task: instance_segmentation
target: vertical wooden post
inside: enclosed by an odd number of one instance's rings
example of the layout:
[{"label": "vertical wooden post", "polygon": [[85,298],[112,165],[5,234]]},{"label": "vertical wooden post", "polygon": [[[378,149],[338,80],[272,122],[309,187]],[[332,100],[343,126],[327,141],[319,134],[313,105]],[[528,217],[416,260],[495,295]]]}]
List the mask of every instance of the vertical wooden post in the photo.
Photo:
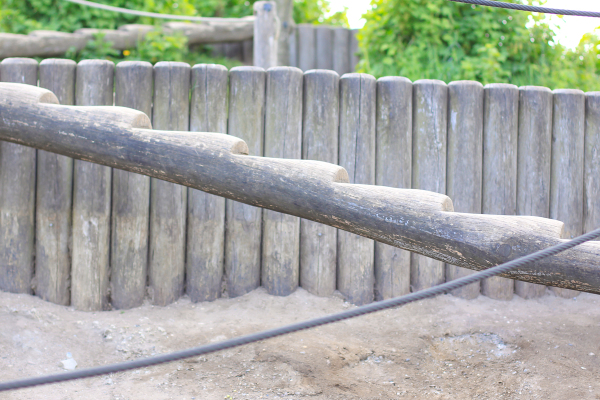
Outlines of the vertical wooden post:
[{"label": "vertical wooden post", "polygon": [[[426,190],[446,194],[446,160],[447,136],[448,87],[444,82],[436,80],[418,80],[413,85],[413,146],[412,169],[412,188]],[[444,263],[418,254],[411,254],[411,287],[414,292],[445,282],[445,272]]]},{"label": "vertical wooden post", "polygon": [[298,67],[298,39],[297,28],[294,24],[293,30],[292,28],[289,39],[289,66]]},{"label": "vertical wooden post", "polygon": [[342,27],[333,28],[333,64],[332,69],[336,71],[341,76],[347,73],[353,72],[353,70],[350,66],[350,30]]},{"label": "vertical wooden post", "polygon": [[[73,172],[73,159],[53,153],[37,150],[36,216],[36,295],[47,301],[62,305],[69,305],[70,301],[71,241],[72,216]],[[73,60],[53,59],[46,59],[39,64],[39,83],[41,87],[51,90],[55,94],[62,105],[73,105],[75,101],[75,76],[76,64]]]},{"label": "vertical wooden post", "polygon": [[359,55],[359,45],[357,37],[358,29],[350,30],[350,68],[353,72],[357,70],[357,65],[360,60]]},{"label": "vertical wooden post", "polygon": [[[36,149],[6,142],[0,142],[0,290],[17,293],[31,293],[34,267],[35,199],[36,157]],[[32,59],[24,58],[7,58],[0,63],[0,80],[4,82],[21,83],[37,86],[38,62]]]},{"label": "vertical wooden post", "polygon": [[[260,260],[262,225],[262,209],[227,199],[226,204],[225,268],[228,293],[230,297],[240,296],[260,286]],[[243,139],[248,145],[250,155],[262,156],[263,152],[266,73],[264,69],[259,67],[237,67],[230,70],[229,134]]]},{"label": "vertical wooden post", "polygon": [[273,1],[259,1],[253,4],[254,16],[256,17],[254,25],[254,66],[265,68],[277,66],[279,33],[280,33],[279,19],[277,16],[276,3]]},{"label": "vertical wooden post", "polygon": [[254,44],[253,39],[249,39],[242,42],[242,63],[245,65],[251,66],[253,63],[253,48]]},{"label": "vertical wooden post", "polygon": [[[148,257],[150,190],[150,177],[125,171],[114,169],[112,177],[111,260],[111,301],[113,308],[124,309],[136,307],[142,304],[146,291],[146,284]],[[152,110],[153,67],[149,62],[126,61],[118,64],[115,71],[115,105],[136,109],[145,113],[150,117]]]},{"label": "vertical wooden post", "polygon": [[293,10],[294,0],[275,0],[278,19],[280,28],[278,44],[278,63],[275,65],[286,66],[291,66],[290,60],[291,56],[290,52],[291,48],[290,43],[292,39],[293,32],[295,31],[295,26],[293,18]]},{"label": "vertical wooden post", "polygon": [[[73,233],[71,295],[71,303],[78,310],[94,311],[106,309],[108,304],[109,257],[110,243],[111,179],[111,168],[79,160],[74,161],[73,207]],[[84,60],[78,64],[76,72],[76,105],[84,106],[113,105],[114,63],[104,60]]]},{"label": "vertical wooden post", "polygon": [[316,26],[315,31],[316,48],[315,49],[315,67],[318,69],[322,69],[333,70],[333,32],[331,27],[327,26]]},{"label": "vertical wooden post", "polygon": [[[519,93],[516,86],[507,84],[489,84],[484,87],[484,120],[483,143],[483,183],[482,212],[486,214],[507,215],[516,215],[518,124],[518,107]],[[501,300],[509,300],[513,297],[514,289],[514,281],[506,278],[494,277],[482,281],[482,293],[491,298]]]},{"label": "vertical wooden post", "polygon": [[[347,170],[350,183],[371,185],[375,184],[376,116],[376,81],[373,76],[364,74],[346,74],[340,80],[339,164]],[[337,287],[349,302],[359,305],[370,303],[374,298],[374,241],[355,234],[340,230],[338,236]]]},{"label": "vertical wooden post", "polygon": [[[301,70],[291,67],[277,67],[267,70],[265,121],[264,157],[269,157],[301,159],[302,134],[302,96],[303,74]],[[262,284],[270,294],[284,296],[291,294],[299,285],[300,218],[268,210],[263,210],[262,274]]]},{"label": "vertical wooden post", "polygon": [[[183,293],[184,285],[185,263],[187,197],[187,187],[152,178],[151,180],[149,270],[150,297],[154,305],[167,305],[177,300]],[[153,129],[188,131],[189,125],[190,65],[180,62],[160,62],[154,65],[154,86]]]},{"label": "vertical wooden post", "polygon": [[[338,164],[339,90],[339,75],[333,71],[313,70],[304,73],[303,104],[303,134],[302,159],[323,161]],[[330,296],[336,288],[337,229],[308,220],[301,220],[300,259],[300,285],[306,290],[313,294],[320,296]]]},{"label": "vertical wooden post", "polygon": [[[553,97],[552,93],[548,88],[529,86],[519,88],[518,144],[517,159],[517,199],[516,210],[517,214],[549,218],[551,156],[552,138],[552,111]],[[515,293],[525,299],[540,297],[546,292],[545,286],[521,281],[515,281]]]},{"label": "vertical wooden post", "polygon": [[315,26],[307,24],[300,24],[297,25],[298,55],[297,64],[300,69],[305,72],[316,68],[316,49]]},{"label": "vertical wooden post", "polygon": [[589,232],[600,226],[600,120],[600,92],[591,92],[586,94],[585,138],[584,169],[584,232]]},{"label": "vertical wooden post", "polygon": [[[192,302],[211,301],[220,297],[223,274],[225,227],[225,199],[197,190],[188,187],[187,241],[186,274],[187,292]],[[223,66],[211,64],[200,64],[193,67],[191,71],[191,81],[192,85],[190,115],[190,131],[227,133],[227,104],[228,70]]]},{"label": "vertical wooden post", "polygon": [[[471,81],[459,81],[448,84],[449,107],[448,126],[447,194],[453,201],[454,211],[466,213],[481,213],[482,186],[483,128],[483,87],[480,83]],[[452,292],[453,295],[468,299],[477,298],[480,292],[480,284],[477,282]],[[450,281],[474,273],[473,271],[446,263],[446,280]]]},{"label": "vertical wooden post", "polygon": [[[550,218],[564,222],[563,238],[570,239],[583,234],[584,170],[585,106],[585,94],[579,90],[563,89],[553,91],[552,159],[551,163]],[[569,298],[576,296],[579,292],[573,290],[551,287],[552,291],[558,296]]]},{"label": "vertical wooden post", "polygon": [[[377,80],[376,139],[376,185],[400,188],[411,188],[412,154],[412,82],[406,78],[398,77],[384,77]],[[383,300],[410,293],[410,252],[383,243],[375,242],[375,300]]]}]

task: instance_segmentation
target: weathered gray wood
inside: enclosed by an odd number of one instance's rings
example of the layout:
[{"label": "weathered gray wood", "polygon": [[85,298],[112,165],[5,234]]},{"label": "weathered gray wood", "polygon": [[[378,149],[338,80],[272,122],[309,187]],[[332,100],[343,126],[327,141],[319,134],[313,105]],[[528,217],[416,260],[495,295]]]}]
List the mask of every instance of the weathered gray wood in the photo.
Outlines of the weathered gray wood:
[{"label": "weathered gray wood", "polygon": [[97,35],[102,34],[104,41],[112,43],[112,48],[119,50],[131,49],[137,47],[138,37],[138,32],[134,31],[107,29],[81,28],[75,31],[74,34],[84,35],[88,41],[94,41]]},{"label": "weathered gray wood", "polygon": [[297,66],[303,71],[311,70],[316,68],[316,47],[315,26],[308,24],[299,24],[296,28],[298,45],[297,58]]},{"label": "weathered gray wood", "polygon": [[[398,77],[384,77],[377,80],[376,137],[376,185],[398,188],[411,188],[412,154],[412,82],[406,78]],[[387,299],[410,293],[410,252],[379,242],[375,242],[375,300]]]},{"label": "weathered gray wood", "polygon": [[[146,115],[134,110],[116,107],[83,107],[71,108],[57,105],[57,98],[47,90],[27,85],[0,83],[0,139],[139,173],[171,181],[249,204],[301,217],[342,229],[460,266],[481,270],[566,241],[560,238],[564,223],[538,217],[465,214],[452,212],[452,201],[445,195],[424,191],[347,183],[347,172],[341,167],[322,162],[305,160],[287,160],[247,156],[248,148],[244,142],[232,136],[213,133],[166,132],[144,129],[150,125]],[[529,282],[592,292],[600,294],[600,242],[589,242],[557,255],[505,274]]]},{"label": "weathered gray wood", "polygon": [[242,42],[242,48],[243,56],[242,61],[244,65],[252,66],[253,62],[253,39],[249,39]]},{"label": "weathered gray wood", "polygon": [[[166,305],[175,301],[183,294],[185,270],[187,194],[186,187],[157,179],[151,179],[149,264],[148,269],[151,302],[156,305]],[[179,62],[158,62],[154,67],[153,129],[168,129],[176,131],[188,131],[189,125],[190,65]],[[170,162],[177,163],[181,161],[172,159]]]},{"label": "weathered gray wood", "polygon": [[0,33],[0,58],[17,57],[42,57],[59,56],[67,52],[71,47],[81,51],[89,40],[83,35],[52,31],[32,31],[29,35],[5,33]]},{"label": "weathered gray wood", "polygon": [[[260,261],[262,226],[262,209],[229,200],[226,203],[225,267],[227,290],[230,297],[240,296],[260,286]],[[264,139],[264,118],[266,73],[264,69],[259,67],[237,67],[230,70],[229,124],[228,129],[229,135],[238,137],[247,142],[251,155],[262,156]]]},{"label": "weathered gray wood", "polygon": [[[73,204],[71,304],[78,310],[95,311],[108,308],[110,240],[111,182],[111,168],[77,159],[74,163]],[[113,105],[114,63],[104,60],[84,60],[78,64],[76,72],[76,91],[75,99],[77,105],[88,106]]]},{"label": "weathered gray wood", "polygon": [[[73,159],[52,153],[39,150],[37,154],[36,205],[36,236],[35,294],[43,299],[61,305],[70,305],[71,246],[72,226],[73,164]],[[73,60],[55,59],[46,59],[39,64],[39,86],[53,91],[62,105],[75,105],[75,76],[76,64]]]},{"label": "weathered gray wood", "polygon": [[[448,92],[447,86],[444,82],[436,80],[418,80],[413,85],[413,131],[412,188],[442,193],[446,193],[446,167]],[[418,291],[445,282],[445,270],[444,263],[418,254],[411,254],[411,291]]]},{"label": "weathered gray wood", "polygon": [[[34,268],[35,201],[36,157],[36,150],[11,143],[0,142],[0,290],[18,293],[31,293]],[[32,59],[20,58],[4,59],[0,64],[0,81],[5,82],[22,83],[33,85],[37,85],[38,62]]]},{"label": "weathered gray wood", "polygon": [[359,60],[360,62],[359,53],[359,45],[357,37],[358,29],[354,29],[350,31],[350,65],[351,71],[356,71]]},{"label": "weathered gray wood", "polygon": [[[483,181],[482,212],[486,214],[505,215],[516,215],[517,184],[518,115],[518,107],[519,93],[516,86],[505,84],[489,84],[484,87],[484,120],[483,143]],[[500,277],[493,277],[482,281],[482,293],[491,298],[501,300],[509,300],[513,297],[514,289],[514,282]]]},{"label": "weathered gray wood", "polygon": [[[304,73],[303,100],[303,130],[302,159],[307,160],[316,160],[337,164],[338,160],[339,95],[339,75],[333,71],[313,70]],[[336,288],[337,229],[316,222],[302,219],[301,224],[300,253],[300,285],[306,290],[313,294],[320,296],[330,296]]]},{"label": "weathered gray wood", "polygon": [[279,19],[277,16],[276,2],[272,1],[257,1],[253,6],[255,21],[254,26],[253,65],[259,67],[267,69],[278,65],[278,46],[280,30]]},{"label": "weathered gray wood", "polygon": [[[111,306],[116,309],[126,309],[136,307],[142,304],[146,291],[146,285],[148,258],[150,195],[150,177],[115,169],[112,176],[111,254]],[[126,61],[118,64],[115,71],[115,105],[140,110],[150,117],[152,110],[153,67],[149,62]]]},{"label": "weathered gray wood", "polygon": [[[265,122],[264,157],[270,157],[292,159],[300,159],[302,143],[302,110],[303,74],[301,70],[291,67],[277,67],[267,70]],[[300,218],[264,209],[263,216],[262,265],[261,282],[269,294],[284,296],[291,294],[299,285]]]},{"label": "weathered gray wood", "polygon": [[[552,143],[552,108],[553,100],[552,93],[548,88],[529,86],[519,88],[518,146],[517,177],[517,196],[516,211],[517,215],[528,215],[549,218],[551,153]],[[543,296],[546,291],[545,286],[515,280],[515,293],[521,297],[528,299]]]},{"label": "weathered gray wood", "polygon": [[333,69],[333,33],[332,28],[328,26],[319,25],[315,27],[315,68],[331,70]]},{"label": "weathered gray wood", "polygon": [[[471,81],[459,81],[448,84],[449,109],[448,122],[447,184],[446,194],[452,199],[455,211],[459,212],[480,214],[482,198],[483,114],[483,87],[480,83]],[[468,299],[477,298],[480,292],[480,284],[477,282],[452,292],[453,295]],[[473,273],[471,270],[448,264],[446,264],[446,281],[454,280]]]},{"label": "weathered gray wood", "polygon": [[298,67],[298,39],[297,28],[295,24],[290,34],[289,41],[288,40],[289,46],[289,66]]},{"label": "weathered gray wood", "polygon": [[600,226],[600,125],[600,92],[591,92],[586,94],[585,138],[584,169],[584,202],[583,207],[584,223],[583,228],[584,232],[589,232]]},{"label": "weathered gray wood", "polygon": [[342,27],[333,28],[333,62],[332,69],[336,71],[341,76],[347,73],[353,72],[355,70],[350,65],[350,30]]},{"label": "weathered gray wood", "polygon": [[290,58],[291,56],[290,52],[291,48],[290,43],[292,39],[292,35],[295,30],[295,24],[293,18],[293,10],[294,0],[275,0],[276,4],[277,16],[278,16],[280,29],[278,45],[278,61],[277,65],[286,66],[292,66]]},{"label": "weathered gray wood", "polygon": [[209,21],[196,22],[192,23],[186,22],[169,22],[162,25],[167,31],[178,31],[188,38],[188,45],[209,43],[232,42],[247,40],[252,38],[254,34],[254,29],[255,17],[251,17],[222,19],[216,18]]},{"label": "weathered gray wood", "polygon": [[[552,159],[551,164],[550,205],[550,218],[560,220],[565,223],[563,237],[569,239],[573,238],[583,233],[584,154],[585,120],[585,94],[579,90],[562,89],[553,91]],[[567,298],[571,298],[577,295],[576,291],[559,288],[551,288],[556,295]]]},{"label": "weathered gray wood", "polygon": [[[346,74],[339,80],[340,89],[339,164],[349,172],[349,183],[375,185],[376,117],[376,81],[373,76],[365,74]],[[350,303],[361,305],[372,302],[374,298],[374,244],[373,240],[345,231],[338,231],[337,288]]]},{"label": "weathered gray wood", "polygon": [[[209,301],[220,298],[223,275],[225,226],[225,199],[194,189],[188,189],[186,280],[186,290],[192,302]],[[190,131],[212,132],[227,133],[227,105],[228,71],[224,66],[201,64],[193,67],[191,71],[192,90],[191,95],[190,118]]]}]

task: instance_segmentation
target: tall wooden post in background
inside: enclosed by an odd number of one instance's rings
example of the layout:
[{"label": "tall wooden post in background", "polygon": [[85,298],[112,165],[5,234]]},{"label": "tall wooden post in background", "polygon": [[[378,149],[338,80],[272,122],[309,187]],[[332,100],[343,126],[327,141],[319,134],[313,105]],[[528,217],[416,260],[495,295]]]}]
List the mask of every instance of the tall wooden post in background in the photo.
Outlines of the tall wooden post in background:
[{"label": "tall wooden post in background", "polygon": [[[585,95],[581,90],[563,89],[553,91],[553,105],[552,146],[550,201],[550,218],[559,220],[565,223],[563,234],[565,239],[571,239],[583,233],[584,171],[585,103]],[[573,290],[551,287],[552,291],[561,297],[570,298],[575,296],[579,293]]]},{"label": "tall wooden post in background", "polygon": [[[448,87],[444,82],[436,80],[417,80],[413,86],[413,129],[412,188],[446,194],[446,169],[448,93]],[[411,254],[411,287],[414,292],[445,282],[445,272],[444,263],[418,254]]]},{"label": "tall wooden post in background", "polygon": [[[69,285],[71,269],[72,202],[73,186],[73,159],[38,149],[37,156],[36,214],[36,294],[43,299],[57,304],[70,305],[70,289]],[[46,59],[41,62],[39,68],[39,83],[41,87],[51,90],[55,94],[62,105],[73,105],[75,101],[75,80],[76,64],[73,60],[53,59]]]},{"label": "tall wooden post in background", "polygon": [[584,160],[584,205],[583,209],[584,217],[584,232],[586,233],[600,227],[600,126],[600,92],[586,93],[585,139]]},{"label": "tall wooden post in background", "polygon": [[[240,296],[260,286],[260,261],[262,226],[262,209],[230,200],[226,200],[225,267],[228,293],[230,297]],[[248,145],[250,155],[263,156],[264,132],[264,118],[266,73],[264,69],[259,67],[237,67],[230,70],[229,124],[228,129],[229,134],[243,139]]]},{"label": "tall wooden post in background", "polygon": [[[517,215],[528,215],[549,218],[551,153],[552,145],[552,112],[553,96],[549,88],[526,86],[519,89],[518,144],[517,181],[517,200],[516,209]],[[524,298],[542,297],[546,290],[545,286],[515,280],[515,293]]]},{"label": "tall wooden post in background", "polygon": [[278,47],[280,26],[276,8],[276,3],[273,1],[257,1],[253,6],[255,19],[254,26],[254,43],[253,50],[254,54],[253,61],[253,65],[259,67],[266,69],[272,67],[277,66],[278,58]]},{"label": "tall wooden post in background", "polygon": [[[177,300],[184,292],[187,198],[187,187],[153,178],[151,181],[149,267],[149,282],[152,303],[156,305],[167,305]],[[154,65],[154,90],[153,129],[189,131],[190,66],[186,63],[176,62],[160,62]]]},{"label": "tall wooden post in background", "polygon": [[[108,291],[110,244],[111,179],[111,168],[79,160],[74,161],[73,207],[73,231],[71,304],[78,310],[95,311],[106,309],[108,305]],[[114,63],[104,60],[84,60],[78,64],[76,74],[76,105],[85,106],[113,105],[113,83]]]},{"label": "tall wooden post in background", "polygon": [[315,30],[315,68],[320,69],[333,70],[333,29],[329,26],[319,25],[314,28]]},{"label": "tall wooden post in background", "polygon": [[299,24],[296,29],[297,35],[297,43],[298,47],[297,54],[297,65],[301,70],[305,72],[316,68],[316,49],[315,26],[308,24]]},{"label": "tall wooden post in background", "polygon": [[[339,89],[339,75],[333,71],[313,70],[304,74],[303,125],[302,159],[322,161],[337,164],[338,160]],[[332,227],[307,220],[301,220],[300,259],[300,283],[303,288],[313,294],[321,296],[329,296],[336,290],[337,233],[337,229]]]},{"label": "tall wooden post in background", "polygon": [[[17,293],[31,293],[34,267],[35,196],[36,164],[36,149],[6,142],[0,142],[0,290]],[[24,58],[7,58],[0,63],[0,78],[1,82],[23,83],[31,85],[37,85],[38,70],[38,62],[32,59]]]},{"label": "tall wooden post in background", "polygon": [[333,28],[333,51],[332,55],[333,57],[332,69],[342,76],[347,73],[354,72],[354,69],[350,65],[350,30],[342,27]]},{"label": "tall wooden post in background", "polygon": [[[384,77],[377,80],[376,131],[376,185],[400,188],[411,188],[412,170],[412,82],[406,78],[398,77]],[[375,242],[375,299],[380,300],[387,299],[410,293],[410,252],[383,243]]]},{"label": "tall wooden post in background", "polygon": [[[483,143],[483,183],[482,212],[486,214],[505,215],[516,215],[517,183],[518,113],[519,92],[516,86],[507,84],[489,84],[484,87],[484,120]],[[501,300],[509,300],[513,297],[514,289],[514,281],[506,278],[493,277],[482,281],[482,293],[491,298]]]},{"label": "tall wooden post in background", "polygon": [[[375,184],[376,116],[376,81],[373,76],[364,74],[346,74],[340,80],[339,165],[345,168],[348,173],[350,183],[370,185]],[[370,303],[374,298],[374,241],[355,234],[340,230],[338,234],[337,287],[349,302],[359,305]]]},{"label": "tall wooden post in background", "polygon": [[[150,177],[125,171],[114,169],[112,179],[111,254],[111,301],[113,308],[122,309],[137,307],[142,304],[146,291],[146,284],[148,257],[150,197]],[[118,64],[115,71],[115,105],[132,108],[143,112],[151,118],[152,108],[153,67],[149,62],[126,61]]]},{"label": "tall wooden post in background", "polygon": [[[220,197],[197,190],[188,188],[187,241],[186,274],[186,290],[192,302],[209,301],[217,299],[221,293],[224,263],[225,217],[225,199]],[[224,66],[209,64],[200,64],[193,67],[191,71],[191,79],[190,131],[227,133],[227,105],[228,71]]]},{"label": "tall wooden post in background", "polygon": [[[448,137],[447,188],[446,194],[452,199],[455,212],[474,213],[481,214],[482,181],[483,101],[483,87],[480,83],[471,81],[459,81],[448,84],[449,100]],[[452,294],[463,298],[472,299],[478,297],[481,285],[477,282],[452,292]],[[474,271],[452,265],[446,263],[446,279],[450,281],[474,273]]]},{"label": "tall wooden post in background", "polygon": [[295,24],[293,18],[293,10],[294,0],[275,0],[277,14],[279,21],[278,57],[278,61],[277,65],[284,66],[293,66],[292,59],[296,56],[291,54],[292,48],[295,53],[295,47],[291,45],[290,41],[295,40],[295,36],[293,34],[295,31]]}]

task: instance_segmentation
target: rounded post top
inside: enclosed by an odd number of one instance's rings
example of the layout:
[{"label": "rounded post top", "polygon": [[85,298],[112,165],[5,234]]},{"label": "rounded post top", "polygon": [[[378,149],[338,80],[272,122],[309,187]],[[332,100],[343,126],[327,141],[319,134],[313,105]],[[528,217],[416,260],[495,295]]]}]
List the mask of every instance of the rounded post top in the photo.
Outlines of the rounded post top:
[{"label": "rounded post top", "polygon": [[382,77],[378,79],[377,80],[378,83],[405,83],[412,84],[411,80],[405,77],[397,76],[385,76],[387,77]]},{"label": "rounded post top", "polygon": [[580,96],[584,95],[584,91],[577,89],[555,89],[553,92],[554,95],[558,95],[567,96],[571,95],[572,96],[577,95],[575,96]]},{"label": "rounded post top", "polygon": [[329,75],[332,76],[339,78],[339,74],[336,71],[324,69],[310,69],[312,70],[305,71],[304,75],[308,77],[316,75],[321,76]]},{"label": "rounded post top", "polygon": [[364,79],[369,80],[376,81],[375,77],[369,74],[361,73],[346,73],[340,78],[340,82],[341,81],[356,79]]},{"label": "rounded post top", "polygon": [[2,60],[0,64],[5,65],[12,65],[17,64],[24,65],[38,65],[38,62],[34,59],[30,58],[14,57],[10,57],[12,58],[7,58],[3,60]]},{"label": "rounded post top", "polygon": [[586,97],[595,98],[600,98],[600,91],[595,91],[593,92],[587,92],[585,93]]},{"label": "rounded post top", "polygon": [[485,91],[486,90],[518,90],[518,88],[516,85],[504,83],[492,83],[484,86]]},{"label": "rounded post top", "polygon": [[107,60],[103,60],[96,59],[92,60],[83,60],[78,63],[78,68],[80,67],[95,66],[107,66],[109,65],[114,67],[114,62]]},{"label": "rounded post top", "polygon": [[265,72],[265,69],[261,67],[253,66],[237,66],[239,67],[235,67],[230,70],[230,74],[239,73],[243,73],[254,72],[258,73],[259,72]]},{"label": "rounded post top", "polygon": [[116,66],[117,69],[128,68],[134,67],[138,67],[153,68],[152,64],[146,61],[120,61]]},{"label": "rounded post top", "polygon": [[298,73],[302,74],[303,73],[301,69],[295,67],[285,66],[275,66],[277,67],[272,67],[267,69],[267,73],[269,74],[284,73]]},{"label": "rounded post top", "polygon": [[475,86],[473,87],[483,88],[483,86],[480,82],[469,80],[460,80],[458,81],[453,81],[448,84],[449,87],[458,86]]},{"label": "rounded post top", "polygon": [[413,85],[418,86],[425,86],[429,85],[436,86],[441,86],[446,87],[447,85],[446,83],[440,80],[432,79],[421,79],[414,82]]},{"label": "rounded post top", "polygon": [[175,68],[182,68],[187,69],[191,68],[189,64],[184,62],[164,61],[160,61],[154,65],[154,69]]},{"label": "rounded post top", "polygon": [[78,64],[74,61],[69,59],[53,58],[49,58],[51,59],[45,59],[41,61],[39,65],[41,66],[52,65],[62,65],[75,66]]},{"label": "rounded post top", "polygon": [[218,64],[196,64],[192,67],[192,71],[205,68],[209,69],[220,70],[227,72],[230,71],[225,66]]},{"label": "rounded post top", "polygon": [[527,92],[531,91],[532,92],[543,92],[552,93],[552,92],[549,88],[540,86],[533,86],[529,85],[527,86],[523,86],[519,87],[519,90],[523,92]]}]

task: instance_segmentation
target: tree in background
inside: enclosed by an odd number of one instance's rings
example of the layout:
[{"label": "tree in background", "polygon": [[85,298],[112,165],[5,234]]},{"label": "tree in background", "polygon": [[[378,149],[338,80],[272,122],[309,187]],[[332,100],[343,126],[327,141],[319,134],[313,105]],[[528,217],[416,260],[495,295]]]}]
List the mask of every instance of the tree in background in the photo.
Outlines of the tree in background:
[{"label": "tree in background", "polygon": [[366,25],[359,35],[361,54],[360,69],[376,76],[401,75],[413,80],[427,78],[448,81],[466,79],[479,81],[483,83],[507,82],[519,85],[539,85],[553,88],[568,87],[595,90],[600,88],[597,71],[598,39],[592,35],[585,36],[577,50],[568,50],[555,42],[555,33],[543,16],[497,8],[482,7],[439,0],[372,0],[373,9],[366,14]]}]

